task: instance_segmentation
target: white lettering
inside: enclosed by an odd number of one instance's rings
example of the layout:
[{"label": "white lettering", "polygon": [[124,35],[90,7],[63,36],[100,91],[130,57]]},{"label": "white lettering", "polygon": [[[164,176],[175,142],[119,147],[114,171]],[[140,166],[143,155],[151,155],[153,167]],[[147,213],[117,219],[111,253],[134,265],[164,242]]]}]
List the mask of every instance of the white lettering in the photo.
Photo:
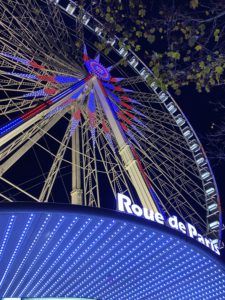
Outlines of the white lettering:
[{"label": "white lettering", "polygon": [[129,197],[119,193],[117,195],[117,209],[122,212],[128,213],[129,214],[133,214],[139,217],[143,217],[148,220],[164,225],[166,223],[167,226],[173,229],[174,229],[178,230],[184,234],[186,234],[190,237],[196,239],[196,240],[212,250],[213,251],[218,255],[220,255],[220,253],[219,248],[217,244],[213,244],[211,240],[204,237],[200,234],[199,234],[194,226],[188,223],[187,222],[185,226],[183,222],[178,222],[178,218],[176,216],[172,216],[165,220],[163,215],[162,214],[158,212],[154,212],[153,210],[145,208],[141,208],[140,206],[136,204],[132,204],[131,200]]},{"label": "white lettering", "polygon": [[143,211],[141,207],[135,204],[132,204],[131,208],[134,214],[137,216],[141,217],[143,213]]},{"label": "white lettering", "polygon": [[169,217],[167,221],[167,222],[171,228],[178,230],[178,220],[176,216],[171,216],[173,217]]},{"label": "white lettering", "polygon": [[151,209],[143,208],[144,215],[144,219],[145,218],[148,220],[155,221],[154,214],[154,213]]},{"label": "white lettering", "polygon": [[205,245],[210,248],[210,245],[211,243],[209,239],[205,238],[204,241],[205,239]]},{"label": "white lettering", "polygon": [[198,242],[203,243],[201,244],[205,245],[205,240],[202,235],[198,234],[197,233],[197,238]]},{"label": "white lettering", "polygon": [[183,234],[186,234],[186,229],[185,225],[181,222],[178,223],[179,229]]},{"label": "white lettering", "polygon": [[130,207],[131,206],[131,202],[130,198],[122,194],[118,193],[117,196],[117,198],[118,210],[124,212],[128,212],[126,213],[132,214],[132,211]]},{"label": "white lettering", "polygon": [[163,225],[164,223],[164,219],[163,215],[157,212],[155,214],[155,218],[156,222]]},{"label": "white lettering", "polygon": [[196,228],[192,225],[188,223],[187,224],[187,235],[192,238],[196,237],[198,233],[197,232]]},{"label": "white lettering", "polygon": [[220,255],[220,252],[217,244],[215,244],[214,247],[215,253],[219,255]]}]

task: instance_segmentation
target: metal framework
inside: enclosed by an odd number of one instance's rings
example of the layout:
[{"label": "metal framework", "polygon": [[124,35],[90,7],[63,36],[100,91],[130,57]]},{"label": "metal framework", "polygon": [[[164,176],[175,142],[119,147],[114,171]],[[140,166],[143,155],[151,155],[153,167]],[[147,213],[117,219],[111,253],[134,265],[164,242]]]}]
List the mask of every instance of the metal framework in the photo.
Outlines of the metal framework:
[{"label": "metal framework", "polygon": [[[121,46],[117,37],[107,39],[107,33],[100,22],[87,12],[79,9],[75,2],[67,1],[4,1],[0,3],[0,98],[1,130],[0,148],[1,201],[14,199],[44,202],[66,201],[70,203],[97,207],[110,205],[102,202],[103,195],[107,195],[112,201],[118,191],[128,194],[130,198],[155,211],[164,211],[166,215],[176,214],[183,220],[190,222],[217,244],[221,233],[220,208],[217,190],[213,175],[201,145],[192,128],[169,93],[161,91],[153,79],[149,87],[145,82],[151,72],[134,53]],[[94,52],[93,42],[97,39],[105,39],[114,52],[127,59],[129,67],[124,71],[114,60],[114,56],[101,56],[101,66],[98,55],[93,61],[85,51],[81,54],[81,48],[75,44],[87,44],[88,52]],[[106,80],[102,79],[102,74],[93,73],[90,61],[97,65],[95,71],[101,71],[110,77]]]}]

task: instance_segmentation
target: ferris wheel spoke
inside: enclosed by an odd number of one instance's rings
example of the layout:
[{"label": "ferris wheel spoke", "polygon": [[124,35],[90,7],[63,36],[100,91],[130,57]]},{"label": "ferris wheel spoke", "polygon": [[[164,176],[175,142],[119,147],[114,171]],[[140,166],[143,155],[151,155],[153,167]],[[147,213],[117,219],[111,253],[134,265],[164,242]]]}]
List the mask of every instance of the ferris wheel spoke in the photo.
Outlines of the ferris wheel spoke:
[{"label": "ferris wheel spoke", "polygon": [[[78,76],[83,77],[81,69],[78,65],[78,64],[73,63],[71,66],[71,62],[67,59],[66,61],[61,59],[62,58],[58,57],[58,53],[62,53],[61,48],[56,51],[54,57],[48,55],[48,51],[44,51],[43,47],[40,48],[40,43],[39,41],[35,42],[31,49],[30,46],[32,43],[28,45],[26,45],[27,37],[32,37],[34,31],[36,34],[36,30],[31,31],[33,32],[27,32],[27,34],[23,37],[23,41],[21,49],[25,50],[31,59],[32,61],[32,56],[42,60],[47,64],[52,63],[52,66],[53,70],[57,68],[57,66],[60,67],[61,71],[65,70],[66,68]],[[2,47],[2,51],[8,53],[15,52],[14,45],[22,42],[21,41],[20,31],[19,30],[17,34],[12,28],[12,31],[8,30],[8,23],[6,20],[6,25],[5,31],[9,33],[10,34],[10,38],[9,39],[8,35],[6,39],[1,38]],[[41,33],[40,40],[41,40],[46,36],[44,32]],[[22,26],[21,31],[23,31],[25,25],[26,27],[26,24]],[[50,44],[46,49],[51,49]],[[54,40],[58,39],[57,35]],[[21,70],[22,66],[18,66],[20,67]],[[48,19],[48,23],[49,25],[49,21]]]},{"label": "ferris wheel spoke", "polygon": [[[151,169],[151,167],[155,169],[155,171],[165,175],[165,178],[167,178],[170,184],[178,185],[176,184],[177,180],[178,182],[182,179],[186,183],[187,181],[187,186],[185,185],[183,186],[179,184],[179,189],[183,189],[188,194],[191,196],[190,187],[188,183],[190,182],[191,184],[191,190],[195,189],[195,188],[200,190],[199,187],[196,182],[200,178],[193,179],[191,180],[187,173],[183,172],[176,167],[175,169],[175,165],[174,163],[172,173],[168,172],[168,169],[171,169],[171,165],[169,162],[171,160],[168,160],[168,164],[166,162],[165,158],[159,158],[155,160],[149,156],[146,152],[142,151],[139,149],[141,151],[142,155],[143,164],[146,166],[146,169]],[[199,202],[196,202],[203,207],[205,206]],[[195,201],[200,201],[198,200],[193,197],[194,202]],[[147,164],[147,161],[151,161],[151,164]],[[174,176],[173,172],[174,174],[175,172],[176,176]],[[169,178],[174,178],[172,182],[172,179]]]},{"label": "ferris wheel spoke", "polygon": [[60,113],[55,117],[50,120],[44,120],[38,123],[20,136],[16,139],[14,140],[8,145],[3,150],[0,154],[0,160],[4,160],[8,156],[10,157],[9,158],[3,162],[0,168],[0,174],[4,174],[9,168],[15,164],[17,160],[18,160],[34,145],[44,136],[46,132],[50,130],[63,116],[66,112],[65,111]]},{"label": "ferris wheel spoke", "polygon": [[[183,168],[183,166],[182,161],[188,159],[187,155],[186,157],[181,155],[183,152],[176,149],[170,146],[172,145],[167,142],[165,140],[163,145],[160,140],[152,140],[147,142],[147,138],[143,137],[136,132],[134,130],[133,133],[139,143],[141,147],[141,151],[147,155],[149,157],[151,156],[152,159],[156,158],[156,154],[154,153],[158,153],[157,158],[162,159],[163,163],[164,163],[168,162],[171,166],[172,163],[174,169],[178,170]],[[187,166],[194,163],[190,159],[189,164],[187,164],[186,172],[190,174],[190,175],[194,175],[197,179],[198,178],[198,174],[194,172],[194,166],[191,165],[191,169]],[[179,162],[177,158],[174,158],[174,153],[175,149],[178,155],[180,155]]]},{"label": "ferris wheel spoke", "polygon": [[[80,131],[78,125],[79,127],[78,121],[77,124],[77,128],[75,128],[74,132],[70,132],[72,133],[72,139],[71,143],[72,151],[72,182],[71,199],[71,203],[74,204],[82,205],[83,201],[83,191],[81,183],[81,156],[80,143],[81,145],[80,136]],[[72,113],[74,113],[76,108],[77,107],[73,108]]]},{"label": "ferris wheel spoke", "polygon": [[87,206],[94,206],[99,207],[100,205],[99,191],[98,180],[98,175],[96,161],[96,150],[92,143],[92,139],[89,135],[89,130],[88,121],[86,121],[82,129],[81,136],[82,136],[81,143],[81,147],[82,153],[86,153],[86,156],[83,156],[83,186],[84,204]]},{"label": "ferris wheel spoke", "polygon": [[0,115],[8,118],[8,120],[10,120],[10,116],[16,113],[18,113],[19,110],[21,113],[25,113],[26,111],[31,109],[37,106],[38,102],[36,101],[32,101],[28,103],[27,102],[26,100],[22,101],[17,102],[19,103],[14,103],[16,102],[10,100],[8,104],[0,106]]},{"label": "ferris wheel spoke", "polygon": [[17,118],[4,126],[0,128],[2,137],[1,139],[2,145],[3,145],[10,140],[34,124],[42,118],[48,115],[53,109],[57,109],[60,105],[74,96],[75,91],[82,92],[83,88],[85,84],[85,80],[80,80],[78,83],[51,98],[47,101],[39,105],[35,108],[24,115]]},{"label": "ferris wheel spoke", "polygon": [[[102,164],[103,164],[111,186],[115,198],[118,192],[125,193],[129,194],[132,201],[134,202],[133,196],[131,192],[129,184],[131,184],[130,180],[129,175],[125,169],[123,163],[115,153],[116,149],[112,140],[112,138],[109,138],[109,133],[102,134],[104,130],[98,130],[98,134],[97,138],[98,142],[97,145],[99,153],[101,157]],[[100,106],[97,102],[99,116],[98,120],[104,120],[104,116]]]},{"label": "ferris wheel spoke", "polygon": [[[165,158],[165,159],[174,161],[174,164],[176,164],[181,167],[181,162],[186,161],[184,162],[188,162],[187,164],[187,168],[188,170],[188,166],[193,165],[193,160],[188,155],[190,151],[185,148],[185,149],[181,146],[179,148],[175,139],[175,141],[171,141],[171,136],[168,140],[169,133],[165,133],[163,136],[158,133],[156,132],[158,131],[149,130],[147,134],[146,134],[144,130],[141,130],[142,134],[139,134],[138,132],[131,128],[132,133],[134,134],[136,138],[140,145],[144,145],[143,146],[147,153],[151,153],[151,157],[158,156],[158,155],[166,157]],[[179,162],[176,156],[174,156],[175,152],[179,157]],[[137,125],[138,130],[139,130],[143,129],[141,127]],[[196,168],[192,169],[192,174],[194,174],[193,172]],[[188,152],[185,154],[184,149]],[[148,137],[150,136],[151,138]]]},{"label": "ferris wheel spoke", "polygon": [[45,180],[44,185],[40,194],[39,199],[40,202],[48,202],[49,197],[54,183],[56,179],[56,177],[60,169],[61,163],[68,145],[70,138],[70,123],[69,123],[61,143],[54,160],[51,168],[46,179]]},{"label": "ferris wheel spoke", "polygon": [[[25,5],[25,2],[20,5],[14,5],[16,6],[12,8],[12,14],[6,4],[3,8],[6,13],[11,16],[11,22],[15,21],[19,29],[20,27],[23,33],[23,37],[25,40],[30,39],[30,43],[33,44],[34,48],[40,49],[42,47],[47,45],[49,47],[51,46],[49,42],[46,38],[46,35],[43,34],[42,37],[40,34],[45,32],[45,30],[49,29],[49,20],[47,21],[46,17],[37,6],[35,8],[35,3],[33,3],[32,7],[29,7],[28,2],[27,3],[26,1],[27,5]],[[42,18],[39,18],[39,22],[36,22],[36,18],[31,18],[30,12],[36,10],[34,9],[38,10],[41,15]],[[16,16],[20,17],[18,18],[14,17]],[[53,44],[55,43],[53,39]],[[42,29],[41,27],[40,25],[42,25]]]},{"label": "ferris wheel spoke", "polygon": [[33,195],[29,193],[17,185],[16,185],[2,176],[0,176],[0,180],[1,180],[6,183],[11,187],[16,190],[17,190],[22,193],[29,197],[31,199],[37,201],[35,202],[39,202],[39,199]]},{"label": "ferris wheel spoke", "polygon": [[136,84],[141,82],[145,82],[144,78],[143,77],[139,75],[140,76],[136,76],[125,78],[119,83],[123,86],[124,86]]},{"label": "ferris wheel spoke", "polygon": [[[102,142],[97,143],[98,149],[99,149],[99,153],[102,159],[103,164],[105,168],[114,196],[115,197],[118,192],[123,193],[128,193],[132,201],[134,202],[133,196],[130,189],[128,182],[128,175],[122,163],[116,155],[116,158],[113,152],[108,149],[110,149],[107,140],[103,138],[102,134],[100,134],[98,139]],[[115,161],[114,163],[112,162]]]},{"label": "ferris wheel spoke", "polygon": [[114,134],[118,144],[120,154],[122,158],[124,163],[126,166],[132,181],[133,186],[134,185],[136,190],[139,195],[141,201],[143,201],[143,205],[152,209],[155,211],[158,211],[155,202],[154,202],[147,186],[141,174],[137,164],[134,158],[131,150],[125,139],[123,134],[120,129],[117,122],[114,117],[105,95],[104,94],[104,89],[96,79],[93,83],[95,91],[98,96],[101,105],[107,117]]},{"label": "ferris wheel spoke", "polygon": [[13,200],[2,193],[0,193],[0,200],[1,198],[0,203],[7,201],[8,202],[15,202]]},{"label": "ferris wheel spoke", "polygon": [[[181,171],[182,169],[183,168],[179,169],[179,164],[178,166],[176,162],[173,163],[173,167],[172,169],[171,166],[171,159],[165,156],[159,157],[161,156],[157,156],[157,160],[155,161],[153,157],[149,156],[148,152],[144,151],[141,147],[136,149],[141,152],[142,161],[146,171],[150,170],[149,171],[150,175],[152,173],[155,168],[156,173],[164,174],[165,175],[164,179],[164,183],[167,180],[170,187],[173,186],[173,188],[177,191],[177,195],[182,194],[181,192],[181,188],[188,194],[192,200],[193,201],[204,209],[204,205],[195,198],[190,192],[190,190],[192,191],[196,189],[200,190],[198,185],[195,180],[191,180],[186,172],[185,173]],[[183,186],[179,184],[179,188],[177,185],[176,180],[178,180],[178,178],[180,183],[181,177],[186,184]],[[171,169],[175,172],[176,176],[175,177],[173,173],[171,174],[169,173]],[[161,189],[161,193],[163,190],[163,185],[160,185]],[[149,165],[148,161],[152,161]],[[173,180],[168,178],[174,178],[174,182]],[[196,180],[199,179],[196,175]],[[151,151],[155,153],[156,150]],[[156,175],[153,176],[157,179]],[[162,151],[160,151],[160,154],[162,154]],[[151,182],[151,177],[149,179]],[[184,202],[186,198],[184,197]],[[190,185],[189,187],[189,183],[190,181]]]},{"label": "ferris wheel spoke", "polygon": [[[69,48],[71,50],[70,51],[77,60],[78,61],[79,59],[77,55],[77,50],[79,51],[81,50],[74,47],[71,47],[71,45],[75,45],[74,39],[82,42],[79,44],[84,44],[83,26],[82,22],[77,21],[74,28],[72,29],[70,28],[68,29],[64,22],[63,13],[59,8],[52,3],[47,3],[49,12],[52,16],[52,21],[57,32],[57,36],[59,40],[59,47],[61,47],[61,42],[62,40],[67,41],[67,49],[65,49],[65,53],[67,53]],[[80,11],[81,15],[81,19],[83,17],[83,13],[81,12]],[[73,34],[71,36],[71,32],[72,30]]]}]

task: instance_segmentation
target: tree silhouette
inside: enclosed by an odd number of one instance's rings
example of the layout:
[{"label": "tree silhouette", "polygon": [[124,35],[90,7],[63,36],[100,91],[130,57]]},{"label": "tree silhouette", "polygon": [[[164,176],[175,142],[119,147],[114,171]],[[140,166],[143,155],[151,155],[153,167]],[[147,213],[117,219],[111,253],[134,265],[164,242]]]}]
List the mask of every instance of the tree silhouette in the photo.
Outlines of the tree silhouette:
[{"label": "tree silhouette", "polygon": [[[140,55],[153,71],[163,89],[172,88],[177,95],[181,94],[182,87],[194,84],[196,88],[200,93],[203,89],[209,93],[212,87],[224,85],[224,79],[225,57],[224,53],[225,47],[224,33],[225,23],[225,1],[205,1],[193,0],[189,1],[169,0],[119,0],[91,1],[90,2],[79,0],[79,5],[88,7],[94,15],[104,23],[107,34],[116,35],[121,38],[121,43],[125,41],[128,48],[132,48]],[[104,42],[96,42],[96,46],[107,54],[110,50],[109,45]]]}]

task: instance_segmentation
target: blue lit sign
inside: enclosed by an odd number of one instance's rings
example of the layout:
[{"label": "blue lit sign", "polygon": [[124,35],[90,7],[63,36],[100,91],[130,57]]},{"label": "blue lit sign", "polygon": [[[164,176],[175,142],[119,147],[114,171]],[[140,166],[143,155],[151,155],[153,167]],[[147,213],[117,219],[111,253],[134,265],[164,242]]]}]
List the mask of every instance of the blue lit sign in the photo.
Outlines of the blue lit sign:
[{"label": "blue lit sign", "polygon": [[213,244],[211,240],[205,237],[198,233],[195,227],[189,223],[184,223],[178,220],[179,219],[175,216],[171,216],[167,219],[166,220],[162,214],[158,212],[154,212],[153,210],[145,208],[141,208],[140,206],[136,204],[132,204],[131,200],[129,197],[119,193],[117,195],[117,206],[119,211],[145,218],[146,219],[151,221],[156,222],[162,225],[165,225],[171,228],[179,231],[185,234],[201,243],[213,251],[218,255],[220,255],[220,252],[217,244]]}]

